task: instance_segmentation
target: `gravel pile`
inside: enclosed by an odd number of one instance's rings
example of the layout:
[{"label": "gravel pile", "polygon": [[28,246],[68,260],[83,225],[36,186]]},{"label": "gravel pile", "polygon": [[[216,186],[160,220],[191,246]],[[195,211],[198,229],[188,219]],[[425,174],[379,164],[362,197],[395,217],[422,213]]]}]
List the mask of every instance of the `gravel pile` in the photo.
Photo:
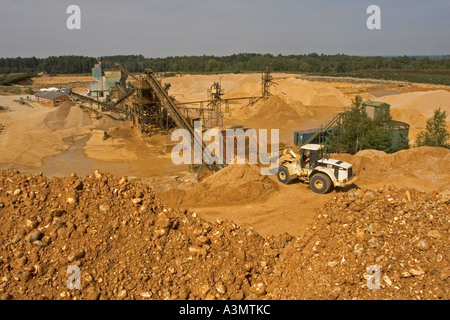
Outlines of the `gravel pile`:
[{"label": "gravel pile", "polygon": [[282,286],[286,287],[285,294],[276,298],[313,299],[448,299],[450,296],[448,279],[450,275],[449,252],[449,228],[450,198],[448,193],[424,193],[411,189],[399,189],[389,186],[380,189],[351,191],[344,194],[339,194],[322,208],[303,238],[289,245],[283,254],[286,258],[286,270],[291,271],[285,278]]},{"label": "gravel pile", "polygon": [[97,172],[82,179],[73,174],[65,178],[47,178],[41,175],[23,175],[16,171],[9,170],[0,172],[0,299],[310,299],[449,299],[449,194],[424,193],[411,189],[384,188],[368,190],[360,189],[338,194],[320,210],[304,236],[296,239],[287,234],[280,236],[263,238],[249,227],[242,227],[220,219],[213,223],[203,220],[194,212],[164,207],[149,187],[137,182]]},{"label": "gravel pile", "polygon": [[[163,208],[148,186],[97,172],[83,179],[76,176],[49,179],[41,175],[25,176],[15,171],[1,171],[0,176],[0,298],[5,299],[220,299],[257,299],[265,296],[268,282],[264,280],[272,273],[276,254],[265,245],[265,240],[250,228],[245,229],[226,221],[219,220],[213,224],[200,219],[195,213]],[[68,288],[67,283],[77,266],[80,272],[81,286],[80,290]],[[70,284],[77,285],[76,278],[71,278]]]}]

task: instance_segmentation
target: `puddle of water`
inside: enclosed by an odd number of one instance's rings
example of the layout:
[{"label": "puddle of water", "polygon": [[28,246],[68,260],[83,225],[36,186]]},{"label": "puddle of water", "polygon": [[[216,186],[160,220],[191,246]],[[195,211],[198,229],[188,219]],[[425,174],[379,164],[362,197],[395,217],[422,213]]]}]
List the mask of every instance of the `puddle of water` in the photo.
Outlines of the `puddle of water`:
[{"label": "puddle of water", "polygon": [[48,177],[64,177],[69,175],[74,172],[81,177],[92,174],[96,170],[101,172],[114,174],[116,176],[123,176],[144,178],[152,176],[172,174],[188,170],[188,166],[175,166],[171,161],[170,157],[161,158],[150,154],[148,158],[131,161],[101,161],[89,158],[84,154],[83,150],[85,143],[89,140],[91,135],[87,134],[80,138],[68,137],[63,141],[73,143],[69,149],[62,153],[44,158],[41,167],[33,167],[14,164],[1,164],[0,169],[15,169],[24,174],[35,174],[41,172]]}]

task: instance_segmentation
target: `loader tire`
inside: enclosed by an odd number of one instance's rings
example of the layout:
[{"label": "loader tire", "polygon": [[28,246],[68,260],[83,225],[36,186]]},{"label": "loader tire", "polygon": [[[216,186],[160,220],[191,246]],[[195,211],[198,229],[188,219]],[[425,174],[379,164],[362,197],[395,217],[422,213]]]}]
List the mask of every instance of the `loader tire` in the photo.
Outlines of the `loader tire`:
[{"label": "loader tire", "polygon": [[277,177],[280,182],[284,184],[289,184],[293,179],[289,173],[288,169],[284,166],[280,166],[277,173]]},{"label": "loader tire", "polygon": [[331,180],[326,174],[322,173],[317,173],[313,175],[313,176],[310,180],[310,185],[313,191],[320,194],[324,194],[329,192],[332,189],[333,185]]}]

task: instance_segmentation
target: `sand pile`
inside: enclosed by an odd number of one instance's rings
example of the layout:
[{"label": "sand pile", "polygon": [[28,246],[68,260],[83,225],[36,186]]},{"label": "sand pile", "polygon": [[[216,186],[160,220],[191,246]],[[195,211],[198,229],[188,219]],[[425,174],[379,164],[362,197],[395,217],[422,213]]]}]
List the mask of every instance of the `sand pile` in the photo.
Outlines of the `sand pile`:
[{"label": "sand pile", "polygon": [[447,111],[447,113],[450,113],[450,92],[443,90],[434,90],[436,91],[415,92],[384,96],[376,99],[385,102],[391,105],[391,108],[400,109],[403,111],[415,112],[419,112],[428,118],[433,117],[433,111],[441,106],[441,110]]},{"label": "sand pile", "polygon": [[278,95],[272,95],[267,99],[259,101],[253,105],[246,105],[238,111],[234,113],[235,117],[241,119],[245,119],[253,121],[270,121],[281,122],[294,121],[300,118],[312,117],[314,113],[297,101],[285,95],[282,94]]},{"label": "sand pile", "polygon": [[[376,100],[385,102],[391,105],[391,115],[393,119],[408,123],[411,127],[409,137],[411,142],[414,142],[418,133],[426,128],[426,121],[433,116],[434,110],[440,108],[450,114],[450,92],[443,90],[434,90],[436,91],[415,92],[392,95],[377,98]],[[447,118],[447,123],[450,124],[450,118]]]},{"label": "sand pile", "polygon": [[[194,75],[179,77],[173,77],[163,78],[162,83],[171,83],[170,94],[173,95],[179,101],[191,101],[208,99],[208,91],[215,82],[219,82],[225,94],[225,97],[228,97],[230,92],[236,89],[240,84],[249,82],[253,83],[257,83],[260,76],[259,74],[223,74],[219,75]],[[259,86],[257,95],[259,96],[261,90]]]},{"label": "sand pile", "polygon": [[284,93],[294,99],[299,101],[306,106],[318,106],[341,107],[347,107],[351,105],[351,100],[345,97],[344,93],[339,90],[332,85],[327,83],[304,80],[293,78],[290,78],[277,82],[279,85],[273,87],[271,91],[274,94]]},{"label": "sand pile", "polygon": [[[341,107],[346,107],[351,105],[351,99],[346,98],[345,94],[330,84],[322,82],[303,80],[291,77],[286,79],[280,79],[276,81],[277,85],[275,85],[270,88],[270,92],[274,95],[283,95],[288,97],[294,101],[300,102],[303,106],[318,106]],[[228,93],[227,97],[236,97],[257,96],[261,96],[261,86],[260,82],[248,82]]]},{"label": "sand pile", "polygon": [[450,188],[450,172],[448,169],[448,164],[450,160],[450,150],[443,148],[423,147],[419,147],[397,152],[393,154],[386,154],[385,152],[373,150],[363,150],[352,156],[343,154],[334,155],[333,158],[339,159],[348,162],[352,164],[356,173],[360,178],[360,183],[375,181],[394,184],[399,187],[405,187],[412,186],[421,191],[442,191]]},{"label": "sand pile", "polygon": [[31,130],[61,130],[84,127],[93,124],[88,114],[83,111],[82,109],[72,102],[64,102],[55,109],[35,119],[28,125]]},{"label": "sand pile", "polygon": [[304,237],[288,245],[280,257],[280,264],[285,272],[282,278],[273,283],[278,287],[285,288],[284,294],[271,298],[278,299],[401,299],[413,300],[420,299],[438,299],[447,300],[450,295],[448,280],[450,276],[448,243],[449,239],[449,227],[448,214],[450,210],[449,201],[436,194],[422,193],[412,189],[398,189],[391,186],[374,190],[359,190],[338,194],[320,210]]},{"label": "sand pile", "polygon": [[234,205],[256,201],[260,201],[267,198],[278,189],[277,183],[273,181],[266,176],[260,174],[260,167],[256,165],[244,164],[230,165],[205,179],[195,186],[187,190],[172,189],[161,194],[165,202],[172,206],[185,206],[196,207],[209,206]]}]

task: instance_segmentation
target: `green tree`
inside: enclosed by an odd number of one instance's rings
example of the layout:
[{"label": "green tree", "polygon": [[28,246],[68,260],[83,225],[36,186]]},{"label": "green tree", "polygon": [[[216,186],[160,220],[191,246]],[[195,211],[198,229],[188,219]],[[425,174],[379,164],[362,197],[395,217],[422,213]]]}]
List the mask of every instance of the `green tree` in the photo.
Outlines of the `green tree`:
[{"label": "green tree", "polygon": [[450,138],[450,134],[447,128],[446,120],[447,116],[446,111],[443,111],[439,108],[434,111],[433,117],[427,120],[426,125],[426,129],[418,134],[416,140],[416,146],[424,146],[441,147],[450,148],[450,144],[447,142]]},{"label": "green tree", "polygon": [[399,151],[393,147],[393,140],[392,131],[390,128],[390,119],[387,119],[386,123],[379,123],[367,116],[362,107],[362,97],[356,96],[351,109],[342,114],[343,122],[341,125],[334,127],[330,135],[325,142],[326,147],[330,152],[354,154],[365,149],[372,149],[381,150],[389,153]]}]

